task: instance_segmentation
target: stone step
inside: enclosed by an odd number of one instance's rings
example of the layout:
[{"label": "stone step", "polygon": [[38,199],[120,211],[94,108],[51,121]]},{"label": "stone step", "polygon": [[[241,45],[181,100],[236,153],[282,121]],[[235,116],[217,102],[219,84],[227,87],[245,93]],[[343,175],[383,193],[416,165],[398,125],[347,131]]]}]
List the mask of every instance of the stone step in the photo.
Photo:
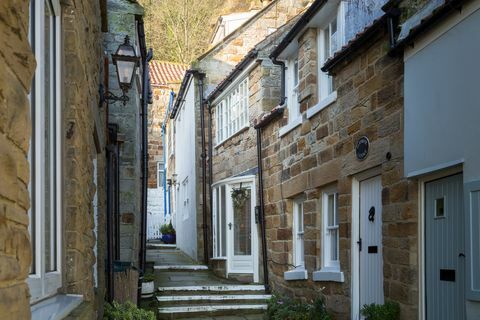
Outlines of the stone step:
[{"label": "stone step", "polygon": [[261,313],[267,309],[267,304],[254,304],[234,305],[236,304],[229,305],[225,304],[221,305],[217,304],[218,305],[205,305],[187,306],[165,307],[160,307],[158,310],[159,319],[178,319],[183,318],[183,319],[195,317],[208,316],[220,316],[254,314]]},{"label": "stone step", "polygon": [[148,243],[147,241],[146,248],[147,249],[164,249],[175,250],[176,248],[176,244],[172,244],[154,243]]},{"label": "stone step", "polygon": [[168,271],[185,271],[189,272],[194,271],[201,271],[208,270],[208,266],[204,265],[155,265],[153,270]]},{"label": "stone step", "polygon": [[216,295],[186,295],[164,296],[156,296],[157,300],[161,305],[165,307],[171,305],[180,306],[195,305],[193,304],[202,305],[216,304],[224,302],[230,304],[253,304],[266,303],[268,299],[270,299],[272,295],[264,294],[240,294],[236,295],[224,294],[218,294]]},{"label": "stone step", "polygon": [[250,294],[265,294],[265,287],[262,285],[236,285],[226,284],[224,285],[215,285],[193,286],[186,286],[164,287],[159,287],[158,290],[163,296],[174,295],[195,295],[218,294],[243,294],[241,295]]}]

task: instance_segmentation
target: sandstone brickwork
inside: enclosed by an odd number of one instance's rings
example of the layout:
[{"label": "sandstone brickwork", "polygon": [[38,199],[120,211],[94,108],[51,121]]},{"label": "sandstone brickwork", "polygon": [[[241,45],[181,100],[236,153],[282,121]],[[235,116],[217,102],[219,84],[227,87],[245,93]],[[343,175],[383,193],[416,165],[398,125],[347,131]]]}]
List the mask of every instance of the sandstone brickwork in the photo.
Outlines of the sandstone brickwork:
[{"label": "sandstone brickwork", "polygon": [[[105,120],[106,106],[99,107],[99,98],[98,89],[102,78],[101,74],[103,63],[101,23],[99,2],[85,0],[76,2],[65,2],[62,8],[63,13],[64,73],[64,87],[65,105],[63,109],[64,169],[64,247],[65,253],[64,272],[64,284],[66,293],[82,294],[87,305],[81,308],[82,317],[94,319],[103,305],[105,281],[104,276],[105,236],[105,187]],[[97,219],[98,237],[95,236],[94,197],[97,192]],[[94,288],[94,266],[97,262],[98,278],[98,292]],[[94,158],[97,164],[95,179]],[[95,257],[94,249],[95,244],[97,252]]]},{"label": "sandstone brickwork", "polygon": [[[264,129],[262,140],[264,157],[267,237],[271,283],[275,291],[306,300],[314,299],[321,292],[325,295],[327,307],[334,313],[337,319],[350,319],[351,284],[352,177],[356,174],[375,167],[381,174],[382,182],[384,287],[386,299],[400,302],[402,311],[402,319],[413,319],[417,317],[418,296],[417,263],[417,183],[403,178],[403,65],[401,59],[387,56],[388,41],[385,35],[370,43],[366,50],[360,52],[353,58],[334,69],[334,83],[338,96],[336,101],[308,119],[305,114],[302,124],[280,138],[277,130],[286,123],[286,117],[271,124]],[[312,272],[321,269],[321,197],[323,187],[336,185],[339,194],[340,238],[340,267],[345,276],[345,282],[312,282]],[[316,29],[308,29],[299,40],[300,95],[299,100],[302,113],[318,103],[317,87]],[[293,262],[292,200],[299,195],[304,195],[305,251],[305,262],[309,280],[284,281],[284,273]],[[358,161],[355,156],[354,146],[359,137],[367,135],[370,141],[370,153],[365,161]]]},{"label": "sandstone brickwork", "polygon": [[29,221],[27,212],[30,206],[28,187],[29,183],[29,164],[27,160],[31,130],[30,119],[30,107],[28,96],[35,67],[35,60],[30,47],[28,38],[29,26],[29,1],[6,0],[0,3],[0,63],[2,67],[0,74],[0,176],[2,181],[0,185],[0,318],[11,319],[30,319],[29,290],[25,281],[28,276],[31,262],[31,249],[28,228]]}]

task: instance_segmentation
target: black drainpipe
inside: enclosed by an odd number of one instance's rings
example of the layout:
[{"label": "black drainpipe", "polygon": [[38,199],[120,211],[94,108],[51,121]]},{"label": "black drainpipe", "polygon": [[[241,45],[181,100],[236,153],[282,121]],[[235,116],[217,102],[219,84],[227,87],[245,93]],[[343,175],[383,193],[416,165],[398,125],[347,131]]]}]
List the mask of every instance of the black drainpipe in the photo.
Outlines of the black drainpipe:
[{"label": "black drainpipe", "polygon": [[139,263],[140,271],[137,295],[139,304],[141,297],[141,289],[143,278],[145,272],[146,250],[146,245],[147,211],[147,198],[148,176],[148,115],[149,93],[150,88],[149,83],[149,62],[153,57],[152,49],[149,49],[144,61],[143,62],[142,110],[141,114],[142,124],[142,154],[143,158],[142,165],[142,188],[141,221],[140,242]]},{"label": "black drainpipe", "polygon": [[[213,204],[213,191],[212,187],[213,181],[213,143],[212,122],[212,107],[210,102],[208,102],[208,111],[209,115],[208,132],[209,136],[208,143],[208,148],[209,170],[209,196],[210,212],[212,212]],[[213,226],[213,214],[210,214],[210,226]]]},{"label": "black drainpipe", "polygon": [[268,262],[266,231],[265,210],[263,174],[263,169],[262,140],[262,128],[268,124],[274,119],[283,115],[283,107],[286,101],[285,86],[285,63],[277,60],[273,56],[271,59],[273,64],[281,66],[281,95],[279,105],[275,110],[272,110],[268,116],[255,126],[257,137],[257,162],[259,178],[259,219],[261,227],[262,245],[263,264],[264,282],[265,290],[268,294],[271,291],[269,283]]},{"label": "black drainpipe", "polygon": [[207,266],[209,261],[208,248],[208,240],[207,217],[207,193],[206,162],[206,149],[205,126],[205,113],[204,88],[204,84],[203,82],[205,75],[204,73],[195,73],[198,80],[198,84],[199,96],[200,107],[201,137],[201,150],[202,172],[202,202],[203,224],[204,262]]}]

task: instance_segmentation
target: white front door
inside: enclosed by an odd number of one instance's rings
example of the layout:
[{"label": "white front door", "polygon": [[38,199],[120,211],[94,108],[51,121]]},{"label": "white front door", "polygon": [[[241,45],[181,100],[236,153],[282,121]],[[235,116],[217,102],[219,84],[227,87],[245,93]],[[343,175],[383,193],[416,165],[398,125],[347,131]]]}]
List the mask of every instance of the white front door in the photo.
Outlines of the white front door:
[{"label": "white front door", "polygon": [[[242,184],[231,184],[227,186],[227,199],[231,199],[227,203],[227,228],[228,246],[227,250],[228,260],[228,273],[241,274],[253,274],[255,283],[258,281],[258,270],[257,240],[257,228],[255,222],[254,208],[255,204],[255,192],[253,187],[253,183],[249,182],[248,183],[242,182]],[[233,196],[236,192],[237,196]]]},{"label": "white front door", "polygon": [[366,304],[384,304],[383,275],[382,233],[382,194],[381,176],[377,176],[360,182],[359,217],[359,237],[358,241],[359,259],[359,305],[361,309]]}]

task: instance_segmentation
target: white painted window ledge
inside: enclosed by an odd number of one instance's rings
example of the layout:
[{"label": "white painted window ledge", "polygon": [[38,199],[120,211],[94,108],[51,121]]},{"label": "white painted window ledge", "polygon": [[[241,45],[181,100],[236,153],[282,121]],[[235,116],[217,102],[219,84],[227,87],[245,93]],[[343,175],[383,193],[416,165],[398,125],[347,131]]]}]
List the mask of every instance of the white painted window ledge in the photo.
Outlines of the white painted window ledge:
[{"label": "white painted window ledge", "polygon": [[217,261],[227,260],[227,257],[214,257],[210,258],[210,260]]},{"label": "white painted window ledge", "polygon": [[281,137],[285,135],[297,127],[302,124],[303,118],[302,114],[281,128],[279,130],[279,137]]},{"label": "white painted window ledge", "polygon": [[325,270],[321,269],[323,270],[315,271],[313,273],[313,281],[321,281],[340,282],[344,282],[344,274],[338,270]]},{"label": "white painted window ledge", "polygon": [[298,268],[296,269],[295,269],[284,272],[284,279],[288,281],[295,280],[304,280],[308,279],[308,274],[306,269],[302,268]]},{"label": "white painted window ledge", "polygon": [[57,295],[31,306],[32,320],[58,320],[63,319],[67,316],[76,308],[82,303],[83,299],[83,295],[74,295],[69,294],[65,295]]},{"label": "white painted window ledge", "polygon": [[326,98],[322,100],[314,106],[310,108],[306,111],[307,118],[309,119],[322,110],[333,103],[337,100],[337,91],[333,91],[335,92],[330,93]]}]

